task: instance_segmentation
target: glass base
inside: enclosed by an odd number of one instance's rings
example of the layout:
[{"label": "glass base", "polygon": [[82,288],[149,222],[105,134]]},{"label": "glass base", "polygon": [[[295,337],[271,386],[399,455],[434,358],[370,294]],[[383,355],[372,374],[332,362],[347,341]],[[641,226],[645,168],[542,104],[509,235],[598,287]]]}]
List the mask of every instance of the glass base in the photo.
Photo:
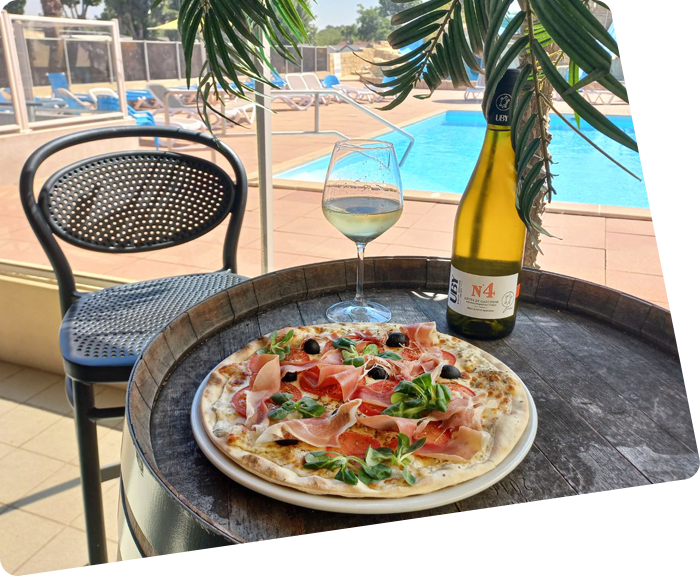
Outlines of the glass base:
[{"label": "glass base", "polygon": [[355,301],[344,301],[335,304],[329,307],[326,312],[327,318],[332,322],[388,322],[391,318],[391,311],[386,307],[380,304],[366,300],[363,305]]}]

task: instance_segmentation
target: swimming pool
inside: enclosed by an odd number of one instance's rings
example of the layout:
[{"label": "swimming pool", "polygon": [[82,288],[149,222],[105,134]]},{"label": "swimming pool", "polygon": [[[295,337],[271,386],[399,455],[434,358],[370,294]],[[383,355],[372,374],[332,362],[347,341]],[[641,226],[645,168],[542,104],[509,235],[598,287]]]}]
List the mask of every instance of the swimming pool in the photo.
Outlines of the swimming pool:
[{"label": "swimming pool", "polygon": [[[415,137],[415,143],[401,169],[403,189],[462,194],[468,182],[482,145],[486,123],[479,111],[448,111],[403,128]],[[553,170],[558,176],[553,180],[557,194],[553,199],[557,201],[644,208],[649,207],[645,186],[604,157],[570,129],[558,116],[552,116],[550,126],[552,137],[550,148],[555,163]],[[580,129],[595,143],[640,177],[642,173],[639,155],[600,134],[582,120]],[[330,154],[274,176],[278,178],[315,182],[324,182]],[[407,138],[392,130],[376,138],[394,143],[399,158],[408,145]],[[610,116],[611,120],[633,138],[634,130],[631,116]]]}]

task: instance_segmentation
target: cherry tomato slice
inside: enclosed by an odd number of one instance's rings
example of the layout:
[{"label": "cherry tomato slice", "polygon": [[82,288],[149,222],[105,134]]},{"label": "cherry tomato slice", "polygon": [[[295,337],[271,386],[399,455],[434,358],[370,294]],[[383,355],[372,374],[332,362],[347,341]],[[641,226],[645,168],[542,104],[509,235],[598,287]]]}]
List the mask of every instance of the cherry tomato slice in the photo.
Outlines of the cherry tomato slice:
[{"label": "cherry tomato slice", "polygon": [[401,351],[401,355],[404,360],[412,361],[417,360],[419,359],[421,354],[417,351],[409,348],[405,348]]},{"label": "cherry tomato slice", "polygon": [[441,430],[436,422],[430,422],[423,431],[417,434],[414,434],[413,441],[418,440],[423,437],[427,438],[427,442],[441,445],[447,443],[451,438],[451,431],[447,431]]},{"label": "cherry tomato slice", "polygon": [[475,396],[475,393],[470,389],[465,386],[451,382],[447,382],[446,384],[450,390],[458,395],[463,396]]},{"label": "cherry tomato slice", "polygon": [[310,357],[307,353],[302,350],[292,350],[289,355],[286,356],[282,363],[284,365],[290,364],[297,365],[302,365],[310,362]]},{"label": "cherry tomato slice", "polygon": [[342,390],[339,384],[334,384],[324,388],[316,392],[318,394],[322,396],[325,395],[337,400],[343,400]]},{"label": "cherry tomato slice", "polygon": [[385,408],[384,406],[373,404],[366,402],[362,402],[358,409],[359,411],[367,416],[373,416],[381,414]]},{"label": "cherry tomato slice", "polygon": [[302,392],[294,385],[287,382],[281,382],[280,393],[292,394],[292,400],[297,401],[302,398]]},{"label": "cherry tomato slice", "polygon": [[[340,446],[338,451],[348,456],[364,457],[369,446],[376,448],[380,448],[380,442],[377,440],[366,435],[350,431],[346,431],[339,436]],[[333,448],[329,448],[329,450],[334,450]]]}]

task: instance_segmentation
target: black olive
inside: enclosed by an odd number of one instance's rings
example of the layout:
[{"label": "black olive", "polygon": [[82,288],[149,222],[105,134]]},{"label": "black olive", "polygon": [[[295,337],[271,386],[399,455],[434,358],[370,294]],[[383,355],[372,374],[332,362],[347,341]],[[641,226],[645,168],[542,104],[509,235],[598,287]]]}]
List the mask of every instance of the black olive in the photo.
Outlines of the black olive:
[{"label": "black olive", "polygon": [[318,354],[322,351],[317,341],[313,340],[314,339],[309,339],[304,343],[303,347],[304,351],[308,354]]},{"label": "black olive", "polygon": [[441,378],[453,380],[461,377],[461,373],[459,369],[451,365],[445,364],[442,369],[440,375]]},{"label": "black olive", "polygon": [[275,441],[277,445],[284,446],[289,446],[298,444],[299,441],[296,439],[281,439],[283,440],[279,440]]},{"label": "black olive", "polygon": [[293,382],[297,380],[297,373],[295,372],[288,372],[282,377],[282,381],[287,382]]},{"label": "black olive", "polygon": [[407,336],[401,332],[391,332],[388,336],[386,343],[386,346],[391,347],[397,347],[406,346],[407,342]]},{"label": "black olive", "polygon": [[379,366],[374,366],[370,371],[369,369],[368,375],[372,378],[376,380],[386,380],[388,375],[386,371],[383,367]]}]

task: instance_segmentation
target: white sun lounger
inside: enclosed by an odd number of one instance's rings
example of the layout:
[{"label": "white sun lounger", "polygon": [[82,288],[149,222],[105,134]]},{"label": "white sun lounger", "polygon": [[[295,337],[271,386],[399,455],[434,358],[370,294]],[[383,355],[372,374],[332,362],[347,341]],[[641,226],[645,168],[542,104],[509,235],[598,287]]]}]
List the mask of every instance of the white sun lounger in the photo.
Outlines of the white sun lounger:
[{"label": "white sun lounger", "polygon": [[483,95],[485,90],[485,78],[483,74],[479,74],[476,83],[474,87],[469,87],[465,89],[464,96],[464,100],[469,100],[471,96],[475,100],[483,99]]}]

